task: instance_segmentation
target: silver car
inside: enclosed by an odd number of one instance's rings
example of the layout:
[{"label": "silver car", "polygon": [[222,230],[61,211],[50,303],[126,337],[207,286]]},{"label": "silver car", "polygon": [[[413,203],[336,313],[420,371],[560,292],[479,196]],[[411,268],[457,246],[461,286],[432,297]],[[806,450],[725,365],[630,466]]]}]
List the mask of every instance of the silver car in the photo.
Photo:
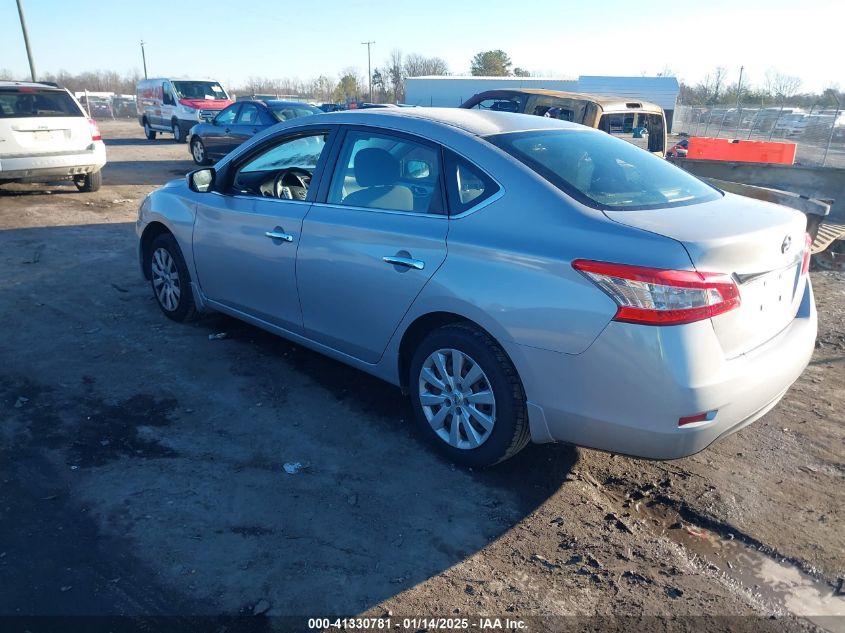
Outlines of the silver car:
[{"label": "silver car", "polygon": [[419,108],[321,114],[277,125],[247,142],[212,168],[198,170],[151,193],[141,204],[137,226],[141,267],[165,316],[182,322],[211,309],[239,318],[398,385],[410,395],[417,423],[450,460],[472,466],[490,465],[514,455],[529,442],[564,442],[659,460],[689,455],[756,420],[772,408],[806,367],[814,348],[818,320],[808,273],[809,255],[804,216],[796,211],[721,192],[649,153],[599,131],[553,119],[498,112]]}]

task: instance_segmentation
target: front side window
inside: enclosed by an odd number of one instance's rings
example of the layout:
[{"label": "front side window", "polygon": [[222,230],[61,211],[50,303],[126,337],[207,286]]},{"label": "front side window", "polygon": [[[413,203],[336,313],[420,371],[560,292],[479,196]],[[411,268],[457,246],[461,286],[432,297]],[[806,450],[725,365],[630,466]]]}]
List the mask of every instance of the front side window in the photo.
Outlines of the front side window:
[{"label": "front side window", "polygon": [[232,185],[234,193],[293,200],[306,200],[312,178],[320,158],[325,149],[328,133],[322,131],[316,133],[299,135],[292,138],[288,137],[265,149],[257,155],[249,159],[237,169]]},{"label": "front side window", "polygon": [[440,185],[440,151],[434,146],[386,134],[354,131],[347,134],[342,147],[329,190],[327,203],[356,207],[423,213],[442,214],[444,209]]},{"label": "front side window", "polygon": [[486,139],[513,156],[574,198],[587,205],[595,208],[611,210],[631,210],[678,207],[717,199],[720,195],[718,191],[662,159],[610,135],[589,130],[566,129],[532,131],[494,135]]},{"label": "front side window", "polygon": [[234,121],[240,104],[235,104],[224,109],[214,119],[215,123],[219,125],[231,125]]},{"label": "front side window", "polygon": [[14,88],[10,89],[0,89],[0,118],[70,117],[84,116],[70,95],[63,90],[46,90],[35,88]]}]

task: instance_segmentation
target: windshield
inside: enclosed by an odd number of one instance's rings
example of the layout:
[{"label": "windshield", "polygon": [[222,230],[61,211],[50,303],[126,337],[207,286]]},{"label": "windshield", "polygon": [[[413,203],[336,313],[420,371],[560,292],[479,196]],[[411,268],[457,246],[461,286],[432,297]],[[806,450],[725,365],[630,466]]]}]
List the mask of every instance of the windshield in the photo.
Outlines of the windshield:
[{"label": "windshield", "polygon": [[173,81],[173,86],[179,99],[228,100],[227,95],[219,83],[208,81]]},{"label": "windshield", "polygon": [[513,156],[574,198],[591,207],[612,210],[635,210],[673,207],[710,201],[719,197],[719,192],[681,169],[656,156],[609,135],[588,130],[563,129],[509,133],[486,137],[489,141]]},{"label": "windshield", "polygon": [[312,115],[318,113],[322,113],[321,109],[305,104],[280,104],[276,105],[270,105],[270,109],[276,119],[280,121],[285,121],[296,118]]},{"label": "windshield", "polygon": [[20,88],[0,89],[0,118],[61,117],[75,117],[84,115],[69,94],[61,90],[55,90],[21,87]]}]

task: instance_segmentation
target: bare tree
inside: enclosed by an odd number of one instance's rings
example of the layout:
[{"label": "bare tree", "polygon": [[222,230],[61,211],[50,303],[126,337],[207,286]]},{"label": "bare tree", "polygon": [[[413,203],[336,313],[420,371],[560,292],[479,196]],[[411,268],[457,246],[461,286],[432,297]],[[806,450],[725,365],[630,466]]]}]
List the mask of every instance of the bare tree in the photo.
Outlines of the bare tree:
[{"label": "bare tree", "polygon": [[800,87],[802,82],[800,78],[783,74],[773,69],[768,69],[765,74],[765,80],[764,84],[765,90],[771,97],[778,101],[784,101],[795,95]]},{"label": "bare tree", "polygon": [[709,86],[710,102],[713,103],[718,103],[724,84],[726,76],[726,69],[720,65],[714,70],[712,74],[705,77],[705,84]]},{"label": "bare tree", "polygon": [[400,102],[404,101],[405,95],[404,87],[405,73],[405,65],[403,62],[403,52],[399,49],[393,49],[390,53],[387,63],[387,77],[391,92],[393,93],[393,98],[396,102]]},{"label": "bare tree", "polygon": [[444,75],[448,74],[448,67],[446,63],[443,59],[436,57],[426,57],[417,53],[412,53],[406,56],[404,65],[405,73],[405,77],[414,77],[436,75]]}]

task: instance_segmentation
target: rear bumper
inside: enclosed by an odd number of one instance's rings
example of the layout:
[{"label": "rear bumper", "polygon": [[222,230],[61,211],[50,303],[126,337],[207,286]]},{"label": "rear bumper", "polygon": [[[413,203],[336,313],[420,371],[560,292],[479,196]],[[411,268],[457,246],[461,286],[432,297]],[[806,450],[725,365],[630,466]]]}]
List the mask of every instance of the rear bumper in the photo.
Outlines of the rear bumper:
[{"label": "rear bumper", "polygon": [[[716,440],[743,428],[773,408],[803,371],[814,351],[817,328],[817,318],[811,286],[808,282],[796,319],[778,335],[749,353],[727,361],[709,320],[681,326],[657,327],[611,322],[590,348],[580,355],[568,355],[517,345],[507,346],[522,378],[528,398],[532,437],[536,442],[563,441],[592,448],[653,459],[676,459],[699,452]],[[714,419],[678,427],[679,418],[716,410]]]},{"label": "rear bumper", "polygon": [[107,163],[105,145],[101,142],[94,142],[92,149],[84,151],[49,155],[37,155],[22,157],[4,158],[0,154],[0,181],[9,180],[28,182],[39,182],[47,180],[54,180],[92,173],[102,168]]}]

